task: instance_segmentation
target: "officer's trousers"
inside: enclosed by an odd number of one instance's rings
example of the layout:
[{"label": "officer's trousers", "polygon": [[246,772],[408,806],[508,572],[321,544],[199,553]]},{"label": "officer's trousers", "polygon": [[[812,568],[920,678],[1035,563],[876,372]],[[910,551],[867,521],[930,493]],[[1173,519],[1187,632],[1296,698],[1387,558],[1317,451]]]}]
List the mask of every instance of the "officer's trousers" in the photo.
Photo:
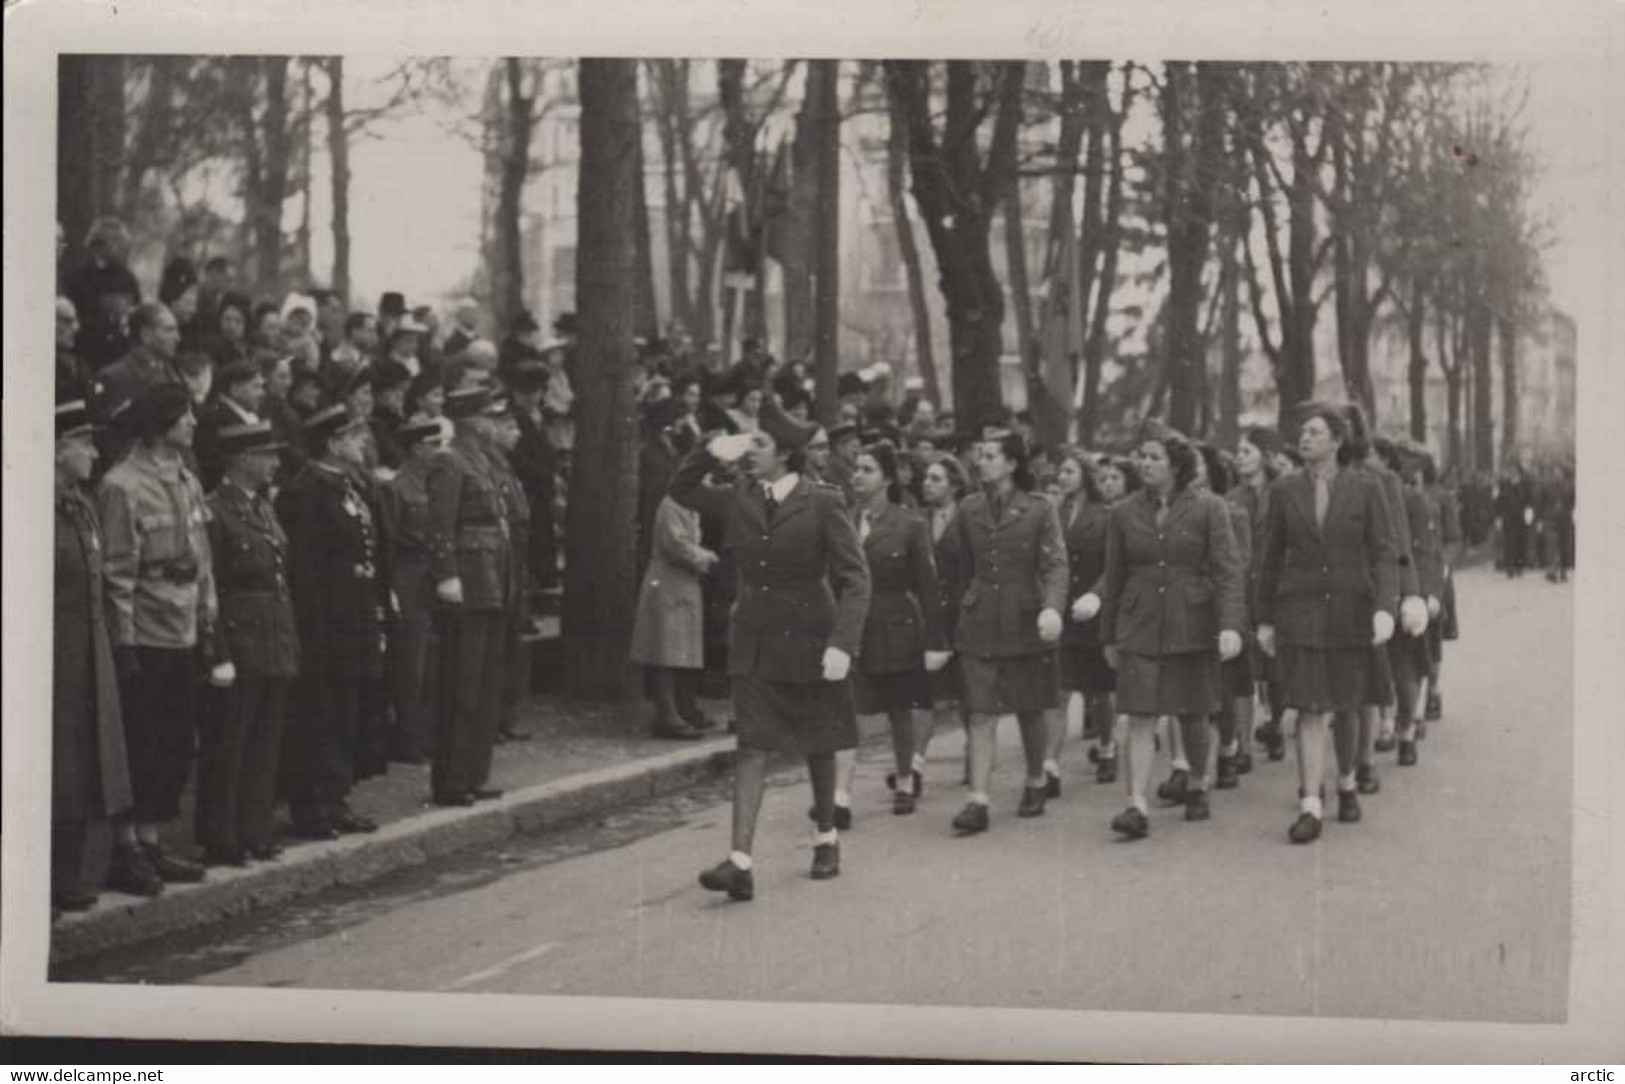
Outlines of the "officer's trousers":
[{"label": "officer's trousers", "polygon": [[482,786],[488,778],[502,706],[511,617],[503,611],[452,611],[440,615],[440,679],[431,785],[435,798],[453,798]]},{"label": "officer's trousers", "polygon": [[272,842],[273,815],[285,722],[288,680],[259,672],[239,671],[232,688],[206,690],[207,709],[200,733],[196,838],[205,849],[223,854],[262,847]]}]

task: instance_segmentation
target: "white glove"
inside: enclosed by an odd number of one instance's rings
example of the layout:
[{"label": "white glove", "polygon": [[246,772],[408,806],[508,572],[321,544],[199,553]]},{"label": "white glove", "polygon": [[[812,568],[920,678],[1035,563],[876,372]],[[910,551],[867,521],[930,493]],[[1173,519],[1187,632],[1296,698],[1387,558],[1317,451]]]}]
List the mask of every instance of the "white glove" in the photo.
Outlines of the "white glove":
[{"label": "white glove", "polygon": [[1439,618],[1442,608],[1441,600],[1436,596],[1428,596],[1426,601],[1428,614],[1431,619]]},{"label": "white glove", "polygon": [[1046,608],[1039,615],[1037,625],[1040,638],[1046,642],[1053,643],[1060,638],[1062,631],[1062,622],[1061,615],[1053,609]]},{"label": "white glove", "polygon": [[1276,653],[1275,630],[1273,625],[1259,625],[1256,633],[1260,648],[1265,654],[1273,658]]},{"label": "white glove", "polygon": [[1235,658],[1240,655],[1242,648],[1242,639],[1239,633],[1233,630],[1226,629],[1220,632],[1218,639],[1218,648],[1221,659],[1227,661]]},{"label": "white glove", "polygon": [[439,582],[436,587],[437,596],[444,602],[455,604],[461,604],[464,600],[462,585],[459,577],[453,577]]},{"label": "white glove", "polygon": [[1395,629],[1394,616],[1387,612],[1378,610],[1373,614],[1373,642],[1374,646],[1380,646],[1388,642],[1393,636]]},{"label": "white glove", "polygon": [[1401,602],[1401,617],[1400,624],[1408,636],[1420,636],[1425,632],[1428,622],[1428,609],[1424,600],[1418,596],[1408,596]]},{"label": "white glove", "polygon": [[831,646],[826,648],[822,660],[823,679],[827,681],[838,682],[847,678],[850,668],[851,658],[847,653],[838,648]]},{"label": "white glove", "polygon": [[929,672],[938,672],[944,668],[952,656],[952,651],[936,651],[926,650],[924,654],[924,667]]},{"label": "white glove", "polygon": [[222,688],[229,687],[235,683],[236,674],[233,661],[227,660],[212,667],[208,680],[211,685]]},{"label": "white glove", "polygon": [[733,463],[742,458],[751,447],[753,442],[749,434],[732,434],[715,437],[706,448],[713,458],[725,463]]},{"label": "white glove", "polygon": [[1081,623],[1096,617],[1100,611],[1102,604],[1099,596],[1091,591],[1080,596],[1073,604],[1071,613],[1074,620]]}]

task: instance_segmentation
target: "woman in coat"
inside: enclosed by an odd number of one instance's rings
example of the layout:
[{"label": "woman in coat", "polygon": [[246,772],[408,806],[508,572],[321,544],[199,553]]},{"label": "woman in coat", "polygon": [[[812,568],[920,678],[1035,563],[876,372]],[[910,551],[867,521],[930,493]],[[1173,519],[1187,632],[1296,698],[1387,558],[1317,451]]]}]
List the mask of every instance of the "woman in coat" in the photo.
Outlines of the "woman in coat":
[{"label": "woman in coat", "polygon": [[[1430,625],[1442,613],[1443,561],[1439,525],[1419,485],[1412,484],[1413,478],[1419,482],[1419,463],[1414,471],[1407,457],[1395,443],[1379,437],[1372,444],[1386,467],[1402,480],[1400,511],[1405,520],[1417,590],[1425,601]],[[1414,634],[1405,629],[1403,617],[1400,630],[1386,646],[1393,680],[1396,706],[1392,729],[1386,733],[1397,736],[1399,765],[1412,766],[1417,763],[1417,740],[1420,735],[1420,684],[1427,674],[1430,662],[1426,629]]]},{"label": "woman in coat", "polygon": [[[675,502],[695,512],[718,516],[738,566],[739,594],[730,616],[729,665],[738,734],[731,854],[699,877],[703,887],[741,901],[754,898],[751,850],[771,752],[789,752],[806,757],[817,826],[811,876],[826,880],[839,874],[839,844],[834,822],[835,752],[857,745],[856,721],[848,678],[869,605],[870,579],[861,548],[839,490],[800,477],[803,449],[815,429],[788,417],[774,398],[763,403],[758,432],[717,438],[689,454],[674,475],[668,492]],[[743,475],[732,485],[709,484],[706,477],[727,463],[740,463]]]},{"label": "woman in coat", "polygon": [[[1236,480],[1227,497],[1244,510],[1252,539],[1260,538],[1265,527],[1271,486],[1279,476],[1275,461],[1281,449],[1281,440],[1274,430],[1255,426],[1247,429],[1239,439],[1235,454]],[[1285,758],[1285,741],[1281,726],[1284,709],[1281,696],[1281,677],[1279,659],[1263,654],[1258,648],[1255,631],[1250,628],[1246,637],[1254,675],[1265,696],[1270,718],[1257,731],[1258,740],[1262,742],[1270,760],[1279,761]],[[1251,768],[1251,754],[1247,751],[1252,724],[1254,697],[1250,691],[1244,700],[1238,696],[1234,703],[1243,751],[1238,770],[1244,773]],[[1251,545],[1247,574],[1247,598],[1249,617],[1255,617],[1257,610],[1257,576],[1261,546]]]},{"label": "woman in coat", "polygon": [[952,822],[957,833],[968,836],[989,829],[988,805],[998,718],[1008,713],[1018,716],[1026,762],[1025,785],[1016,815],[1029,818],[1043,814],[1047,787],[1043,764],[1050,726],[1059,726],[1056,648],[1061,636],[1068,584],[1066,553],[1054,505],[1034,493],[1028,443],[1017,433],[1004,433],[982,441],[975,460],[982,489],[966,497],[947,532],[944,563],[957,584],[963,584],[955,642],[962,673],[964,705],[970,715],[972,790],[967,804]]},{"label": "woman in coat", "polygon": [[1253,531],[1250,508],[1228,496],[1232,491],[1232,473],[1215,447],[1205,443],[1198,443],[1200,463],[1196,484],[1205,491],[1224,499],[1243,572],[1244,586],[1243,652],[1232,659],[1224,660],[1221,665],[1223,700],[1214,720],[1219,740],[1210,750],[1205,772],[1215,789],[1235,789],[1240,775],[1252,769],[1250,750],[1255,686],[1255,675],[1246,645],[1253,636],[1250,599],[1253,582]]},{"label": "woman in coat", "polygon": [[[858,714],[886,714],[890,725],[895,763],[893,813],[903,815],[914,812],[916,797],[912,786],[897,785],[895,780],[914,779],[914,737],[925,725],[922,717],[932,706],[929,672],[940,670],[948,658],[932,544],[925,521],[902,506],[896,450],[882,441],[865,449],[857,458],[852,477],[858,533],[871,577],[871,600],[864,628],[854,684]],[[836,793],[837,806],[844,795]]]},{"label": "woman in coat", "polygon": [[[1297,443],[1305,468],[1273,487],[1261,549],[1257,602],[1258,637],[1262,650],[1281,659],[1285,705],[1296,712],[1301,814],[1288,833],[1293,843],[1308,843],[1319,838],[1323,813],[1321,797],[1329,719],[1337,714],[1341,730],[1366,696],[1376,647],[1384,644],[1393,636],[1400,598],[1398,549],[1379,481],[1371,474],[1342,468],[1350,428],[1336,405],[1309,404]],[[1340,807],[1358,804],[1354,789],[1340,790]]]},{"label": "woman in coat", "polygon": [[[102,592],[102,550],[97,512],[81,489],[91,476],[97,456],[89,412],[83,400],[61,402],[56,409],[56,470],[52,732],[51,904],[54,910],[83,911],[93,906],[108,874],[105,857],[113,822],[131,809],[132,796],[116,672],[106,625]],[[151,895],[162,889],[162,882],[150,876],[144,884],[113,883],[108,886]]]},{"label": "woman in coat", "polygon": [[[938,453],[922,476],[923,515],[932,545],[944,631],[944,642],[951,645],[955,642],[959,600],[964,590],[953,578],[947,552],[949,532],[969,485],[968,476],[958,459],[951,452]],[[957,716],[966,735],[963,782],[970,784],[969,717],[963,706],[962,677],[957,661],[951,657],[945,667],[930,674],[933,710],[925,719],[924,731],[916,735],[912,772],[914,797],[921,797],[927,749],[937,726],[948,715]]]},{"label": "woman in coat", "polygon": [[1045,765],[1047,797],[1060,796],[1059,757],[1064,738],[1076,717],[1085,737],[1099,741],[1095,757],[1097,782],[1110,783],[1116,779],[1117,765],[1114,738],[1116,674],[1106,662],[1099,634],[1098,609],[1083,602],[1084,597],[1095,590],[1105,567],[1106,534],[1111,512],[1098,489],[1093,472],[1080,449],[1063,450],[1056,475],[1061,494],[1058,513],[1067,553],[1071,605],[1063,630],[1060,653],[1060,688],[1067,697],[1065,724],[1053,729]]},{"label": "woman in coat", "polygon": [[702,579],[716,568],[719,556],[700,544],[700,515],[666,496],[658,504],[651,527],[650,556],[639,594],[631,644],[631,660],[648,668],[657,706],[652,731],[658,737],[695,740],[705,733],[689,721],[704,662],[704,640]]},{"label": "woman in coat", "polygon": [[[1220,662],[1240,655],[1245,617],[1245,576],[1225,501],[1192,485],[1199,468],[1197,451],[1184,436],[1154,420],[1144,426],[1138,452],[1142,489],[1115,509],[1107,535],[1107,554],[1101,610],[1101,636],[1118,677],[1117,710],[1128,717],[1129,808],[1112,820],[1112,829],[1129,839],[1143,838],[1149,831],[1146,794],[1151,776],[1156,722],[1160,716],[1175,716],[1191,764],[1206,765],[1209,718],[1222,704]],[[1168,796],[1184,803],[1186,820],[1205,820],[1210,814],[1204,781],[1197,775],[1183,777]]]}]

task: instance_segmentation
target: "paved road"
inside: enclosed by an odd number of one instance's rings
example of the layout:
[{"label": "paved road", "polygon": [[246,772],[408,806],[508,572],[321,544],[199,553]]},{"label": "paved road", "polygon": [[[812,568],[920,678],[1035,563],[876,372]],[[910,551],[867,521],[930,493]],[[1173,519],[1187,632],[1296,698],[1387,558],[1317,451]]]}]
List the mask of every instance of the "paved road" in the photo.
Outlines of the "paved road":
[{"label": "paved road", "polygon": [[1066,794],[1039,820],[1016,820],[1019,740],[1008,722],[990,834],[955,840],[947,824],[961,802],[957,737],[933,748],[925,801],[913,817],[890,816],[884,746],[866,747],[857,791],[858,825],[843,837],[843,876],[812,883],[805,785],[790,769],[776,777],[760,828],[756,901],[737,905],[699,890],[694,876],[726,853],[727,794],[715,786],[565,832],[480,851],[285,909],[66,969],[59,978],[259,986],[1346,1016],[1543,1023],[1563,1021],[1570,964],[1571,588],[1472,571],[1459,584],[1467,633],[1447,654],[1445,720],[1430,731],[1419,768],[1401,770],[1386,757],[1382,789],[1357,827],[1330,823],[1319,845],[1294,848],[1284,838],[1296,808],[1291,762],[1261,764],[1238,791],[1215,795],[1213,821],[1186,826],[1175,811],[1154,812],[1152,837],[1135,845],[1115,842],[1107,822],[1124,805],[1122,790],[1085,781],[1080,746],[1071,745]]}]

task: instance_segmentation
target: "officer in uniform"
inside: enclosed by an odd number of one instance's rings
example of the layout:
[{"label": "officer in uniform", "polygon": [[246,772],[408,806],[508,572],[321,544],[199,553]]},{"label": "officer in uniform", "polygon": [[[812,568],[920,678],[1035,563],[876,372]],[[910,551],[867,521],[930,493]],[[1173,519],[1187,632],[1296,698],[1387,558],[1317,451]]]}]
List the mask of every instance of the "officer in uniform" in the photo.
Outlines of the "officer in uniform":
[{"label": "officer in uniform", "polygon": [[855,503],[855,497],[850,483],[857,459],[863,447],[859,426],[855,423],[847,422],[838,424],[828,429],[827,436],[830,447],[821,479],[824,483],[838,487],[844,496],[846,507],[851,508]]},{"label": "officer in uniform", "polygon": [[443,446],[443,433],[438,420],[425,418],[401,425],[396,435],[407,456],[397,474],[379,490],[384,536],[389,555],[390,580],[397,616],[391,627],[387,660],[396,720],[394,759],[405,764],[426,764],[431,741],[437,654],[433,585],[430,580],[430,523],[427,478],[431,461]]},{"label": "officer in uniform", "polygon": [[492,460],[496,419],[485,414],[492,404],[490,390],[476,385],[447,393],[445,411],[457,429],[450,445],[433,460],[427,476],[431,572],[438,604],[442,648],[431,783],[433,802],[443,806],[468,806],[478,799],[499,797],[500,791],[486,785],[501,713],[509,616],[514,600],[513,553],[507,508]]},{"label": "officer in uniform", "polygon": [[146,880],[144,865],[169,882],[198,881],[205,875],[202,867],[164,853],[158,843],[159,826],[180,815],[180,801],[193,761],[197,683],[196,660],[198,644],[210,642],[217,606],[206,523],[208,513],[200,483],[184,463],[196,429],[191,400],[185,386],[162,382],[139,392],[128,411],[137,444],[103,481],[98,492],[98,511],[103,530],[105,594],[121,697],[134,794],[133,818],[141,862],[126,846],[115,855],[115,867],[138,883]]},{"label": "officer in uniform", "polygon": [[495,422],[493,431],[494,449],[490,460],[508,515],[512,555],[513,604],[509,612],[504,693],[497,741],[526,740],[530,733],[517,723],[518,706],[528,692],[530,673],[523,638],[532,623],[527,588],[529,582],[528,557],[530,551],[531,511],[523,486],[512,461],[522,434],[519,424],[507,400],[497,400],[486,412]]},{"label": "officer in uniform", "polygon": [[377,824],[351,810],[347,798],[355,780],[356,743],[363,710],[363,681],[381,649],[384,586],[379,575],[379,545],[372,510],[354,481],[364,462],[369,431],[365,419],[351,417],[343,404],[333,404],[314,413],[303,425],[312,460],[277,495],[274,509],[289,541],[289,573],[301,656],[282,753],[281,790],[288,801],[295,832],[306,839],[333,839],[340,833],[371,832]]},{"label": "officer in uniform", "polygon": [[249,859],[274,860],[281,851],[273,838],[273,818],[289,685],[297,673],[299,647],[288,575],[288,541],[266,495],[279,466],[282,446],[268,420],[223,427],[214,436],[222,480],[208,500],[212,515],[209,531],[220,610],[216,650],[215,689],[206,694],[215,702],[200,733],[197,833],[205,864],[241,866]]}]

